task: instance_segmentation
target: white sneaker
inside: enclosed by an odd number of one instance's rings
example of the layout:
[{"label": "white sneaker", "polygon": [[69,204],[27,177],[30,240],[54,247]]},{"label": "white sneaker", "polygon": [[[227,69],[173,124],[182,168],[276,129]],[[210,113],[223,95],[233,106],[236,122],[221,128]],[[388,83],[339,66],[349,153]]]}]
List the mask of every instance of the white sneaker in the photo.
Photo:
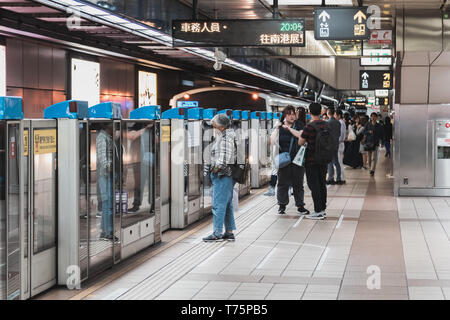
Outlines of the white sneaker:
[{"label": "white sneaker", "polygon": [[316,213],[318,212],[314,212],[306,216],[307,219],[318,220],[322,220],[326,217],[326,213],[322,211],[323,212]]}]

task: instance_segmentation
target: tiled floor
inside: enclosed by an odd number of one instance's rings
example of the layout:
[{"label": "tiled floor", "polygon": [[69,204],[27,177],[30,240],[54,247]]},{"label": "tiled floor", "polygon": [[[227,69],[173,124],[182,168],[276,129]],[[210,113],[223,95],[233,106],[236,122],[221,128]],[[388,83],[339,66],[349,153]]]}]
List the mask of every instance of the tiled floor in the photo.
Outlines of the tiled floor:
[{"label": "tiled floor", "polygon": [[[327,219],[322,221],[312,221],[298,215],[291,200],[286,215],[277,215],[276,198],[259,195],[244,204],[236,214],[237,230],[235,243],[202,243],[201,237],[210,233],[211,223],[167,249],[162,251],[119,278],[108,283],[87,295],[86,299],[277,299],[283,300],[338,299],[450,299],[450,198],[397,198],[393,196],[393,180],[389,178],[391,163],[381,154],[375,177],[369,177],[369,171],[346,169],[346,185],[328,187],[328,198]],[[305,186],[305,201],[308,208],[312,210],[312,201],[309,190]]]}]

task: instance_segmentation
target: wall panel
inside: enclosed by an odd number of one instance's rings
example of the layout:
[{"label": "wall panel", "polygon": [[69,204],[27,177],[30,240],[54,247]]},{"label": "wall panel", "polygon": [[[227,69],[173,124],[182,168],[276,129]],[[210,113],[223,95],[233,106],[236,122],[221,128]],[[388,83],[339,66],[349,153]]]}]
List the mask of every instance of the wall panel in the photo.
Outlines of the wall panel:
[{"label": "wall panel", "polygon": [[6,80],[7,86],[19,87],[23,87],[23,80],[22,45],[22,41],[14,39],[7,39],[6,44]]}]

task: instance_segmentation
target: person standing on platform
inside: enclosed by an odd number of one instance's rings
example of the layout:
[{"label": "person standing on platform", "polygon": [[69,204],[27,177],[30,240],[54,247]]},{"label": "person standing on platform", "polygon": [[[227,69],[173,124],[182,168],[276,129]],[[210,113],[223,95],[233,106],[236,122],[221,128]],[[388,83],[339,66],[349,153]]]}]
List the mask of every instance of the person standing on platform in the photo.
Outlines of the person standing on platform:
[{"label": "person standing on platform", "polygon": [[[232,177],[232,170],[231,165],[235,164],[237,155],[235,140],[236,136],[235,132],[231,127],[231,122],[227,115],[223,114],[216,114],[212,120],[212,125],[216,131],[217,135],[211,149],[211,162],[209,169],[213,186],[213,201],[212,205],[213,221],[213,233],[202,240],[206,242],[229,241],[234,241],[235,239],[233,232],[236,228],[235,223],[233,207],[233,190],[235,182]],[[223,226],[225,225],[225,233],[222,235]]]},{"label": "person standing on platform", "polygon": [[340,132],[339,142],[338,153],[338,160],[341,171],[340,170],[341,174],[337,176],[336,184],[341,185],[346,183],[345,178],[345,170],[343,161],[345,148],[345,142],[347,138],[347,129],[346,124],[343,118],[343,115],[342,110],[337,110],[336,113],[336,118],[340,123],[341,127]]},{"label": "person standing on platform", "polygon": [[380,144],[380,141],[383,141],[383,134],[384,136],[383,127],[377,121],[377,114],[372,112],[371,117],[371,121],[366,124],[364,131],[364,147],[368,154],[368,164],[370,168],[370,175],[374,176],[375,171],[377,162],[377,156],[378,148]]},{"label": "person standing on platform", "polygon": [[341,167],[338,158],[339,141],[341,132],[341,124],[335,117],[335,110],[333,107],[329,107],[327,112],[328,116],[328,122],[330,126],[331,130],[331,134],[334,141],[334,156],[332,161],[328,165],[328,179],[327,184],[333,185],[336,184],[334,177],[334,168],[336,168],[336,180],[340,179],[341,175]]},{"label": "person standing on platform", "polygon": [[390,117],[388,116],[387,115],[385,119],[384,132],[384,143],[386,152],[385,157],[391,157],[391,142],[393,133],[393,129]]},{"label": "person standing on platform", "polygon": [[317,139],[321,143],[328,141],[328,155],[330,160],[334,152],[332,144],[331,130],[330,126],[327,122],[320,119],[321,105],[315,102],[310,104],[309,109],[312,118],[310,123],[307,124],[303,130],[298,142],[299,145],[307,144],[305,160],[305,168],[308,187],[310,188],[314,204],[314,212],[305,217],[309,219],[320,220],[326,218],[327,191],[326,184],[327,162],[322,159],[318,159],[316,151],[316,143]]},{"label": "person standing on platform", "polygon": [[[286,207],[289,202],[289,186],[292,186],[296,206],[300,214],[309,214],[308,210],[304,208],[304,191],[303,182],[305,169],[294,164],[292,162],[286,166],[278,169],[277,199],[279,207],[278,214],[285,214]],[[298,137],[300,137],[302,127],[298,127],[295,125],[300,125],[296,120],[296,114],[294,106],[288,106],[284,108],[283,113],[284,123],[280,122],[275,129],[271,137],[271,144],[279,147],[278,153],[280,154],[286,152],[290,153],[290,158],[293,160],[299,149],[298,144]]]}]

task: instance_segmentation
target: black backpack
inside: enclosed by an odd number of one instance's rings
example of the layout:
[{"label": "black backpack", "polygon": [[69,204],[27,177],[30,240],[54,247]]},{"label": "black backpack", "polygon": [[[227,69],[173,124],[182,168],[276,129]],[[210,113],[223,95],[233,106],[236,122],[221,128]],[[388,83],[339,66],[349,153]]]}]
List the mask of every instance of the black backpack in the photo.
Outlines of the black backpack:
[{"label": "black backpack", "polygon": [[314,122],[308,123],[314,128],[317,133],[315,143],[315,153],[313,157],[314,161],[319,164],[325,165],[331,162],[335,153],[335,149],[333,143],[333,138],[331,134],[331,129],[328,123],[325,123],[325,125],[321,130]]}]

